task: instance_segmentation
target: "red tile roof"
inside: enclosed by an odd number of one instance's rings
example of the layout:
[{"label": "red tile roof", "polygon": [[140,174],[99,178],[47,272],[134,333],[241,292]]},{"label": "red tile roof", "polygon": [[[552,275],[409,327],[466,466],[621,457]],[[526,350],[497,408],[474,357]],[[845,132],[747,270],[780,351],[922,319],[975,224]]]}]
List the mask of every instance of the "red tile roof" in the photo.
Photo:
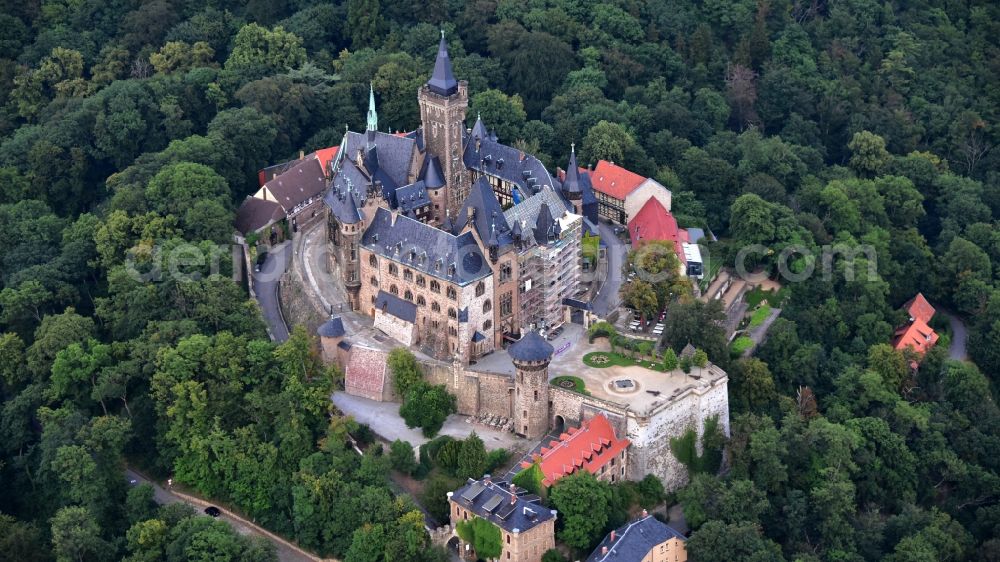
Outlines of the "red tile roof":
[{"label": "red tile roof", "polygon": [[[621,454],[630,444],[630,440],[617,438],[610,423],[603,414],[599,414],[583,422],[580,428],[572,428],[561,434],[558,441],[551,441],[548,447],[542,447],[540,455],[536,454],[533,461],[538,462],[544,475],[543,484],[549,486],[562,477],[573,473],[580,469],[585,469],[594,474],[599,473],[602,467]],[[520,465],[524,468],[530,467],[532,463],[525,461]]]},{"label": "red tile roof", "polygon": [[927,325],[924,321],[918,318],[911,323],[898,329],[895,333],[893,341],[893,346],[896,350],[901,351],[909,347],[918,353],[923,353],[932,347],[937,341],[939,337],[934,330]]},{"label": "red tile roof", "polygon": [[911,319],[916,320],[920,320],[925,323],[929,323],[935,313],[935,309],[920,292],[918,294],[905,304],[904,307],[907,311]]},{"label": "red tile roof", "polygon": [[604,193],[616,199],[622,200],[647,179],[609,161],[600,160],[594,170],[590,172],[591,181],[594,190]]},{"label": "red tile roof", "polygon": [[637,246],[642,242],[657,240],[676,242],[679,240],[679,232],[676,220],[657,198],[651,197],[628,223],[628,228],[633,246]]},{"label": "red tile roof", "polygon": [[345,387],[349,394],[361,396],[375,400],[381,400],[386,379],[387,353],[383,351],[353,345],[345,372]]},{"label": "red tile roof", "polygon": [[339,146],[335,146],[317,150],[313,153],[316,155],[320,162],[324,171],[328,169],[330,161],[334,159],[339,149]]}]

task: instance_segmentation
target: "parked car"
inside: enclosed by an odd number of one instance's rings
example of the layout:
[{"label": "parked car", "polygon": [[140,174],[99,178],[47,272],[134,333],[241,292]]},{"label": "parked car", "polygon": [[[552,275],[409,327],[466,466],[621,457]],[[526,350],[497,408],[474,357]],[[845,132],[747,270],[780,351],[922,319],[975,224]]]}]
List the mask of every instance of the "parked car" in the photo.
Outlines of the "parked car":
[{"label": "parked car", "polygon": [[221,510],[214,506],[209,506],[204,509],[204,513],[212,517],[216,518],[221,515]]}]

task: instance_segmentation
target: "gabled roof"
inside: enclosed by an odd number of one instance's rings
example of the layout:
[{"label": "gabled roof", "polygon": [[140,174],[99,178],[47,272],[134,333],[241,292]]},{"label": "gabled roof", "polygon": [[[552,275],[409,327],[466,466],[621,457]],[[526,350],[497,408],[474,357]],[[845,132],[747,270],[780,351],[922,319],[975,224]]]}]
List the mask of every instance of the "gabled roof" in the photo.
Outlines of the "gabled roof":
[{"label": "gabled roof", "polygon": [[600,160],[590,176],[593,189],[606,194],[616,199],[624,200],[626,196],[642,184],[647,178],[639,175],[613,163],[604,160]]},{"label": "gabled roof", "polygon": [[550,359],[554,351],[554,347],[535,331],[526,331],[525,335],[519,340],[515,342],[508,347],[508,353],[514,360],[524,362],[545,361]]},{"label": "gabled roof", "polygon": [[238,209],[235,220],[235,228],[241,233],[245,235],[258,231],[269,225],[284,219],[286,214],[282,207],[275,202],[253,197],[247,197]]},{"label": "gabled roof", "polygon": [[671,214],[656,197],[650,197],[635,216],[628,221],[628,228],[633,248],[641,243],[656,240],[675,242],[679,241],[679,232],[676,219]]},{"label": "gabled roof", "polygon": [[[532,462],[538,462],[544,476],[543,482],[544,486],[551,486],[560,478],[574,473],[582,469],[597,475],[612,459],[617,458],[631,443],[626,439],[619,439],[607,418],[603,414],[599,414],[583,422],[580,428],[571,428],[560,435],[558,441],[550,441],[547,447],[542,447],[540,455],[535,455]],[[532,463],[526,461],[521,463],[522,468],[529,468]]]},{"label": "gabled roof", "polygon": [[323,169],[326,170],[329,166],[330,162],[336,158],[337,153],[339,150],[339,145],[317,150],[313,153],[318,158]]},{"label": "gabled roof", "polygon": [[533,194],[544,185],[554,186],[555,182],[546,168],[537,158],[518,149],[500,143],[482,127],[476,127],[466,137],[463,158],[466,168],[503,179],[517,186],[514,198],[515,202],[519,202]]},{"label": "gabled roof", "polygon": [[483,254],[471,232],[457,236],[400,214],[393,221],[393,213],[381,206],[376,211],[371,223],[362,237],[361,245],[379,255],[440,279],[462,285],[484,278],[492,274]]},{"label": "gabled roof", "polygon": [[454,76],[445,38],[443,29],[433,72],[430,79],[428,80],[427,85],[431,91],[439,95],[446,97],[450,96],[456,92],[458,88],[458,83]]},{"label": "gabled roof", "polygon": [[893,341],[893,348],[899,351],[904,351],[907,347],[911,348],[916,352],[922,354],[935,345],[939,338],[938,334],[923,321],[917,318],[913,322],[896,330]]},{"label": "gabled roof", "polygon": [[[409,184],[408,175],[417,151],[415,139],[407,136],[401,136],[380,132],[373,132],[374,144],[376,150],[374,155],[369,154],[367,149],[368,139],[366,134],[352,132],[347,133],[345,143],[345,151],[344,158],[355,161],[359,149],[363,152],[366,163],[377,163],[378,169],[384,171],[394,184],[393,188]],[[370,173],[375,172],[369,168]]]},{"label": "gabled roof", "polygon": [[499,246],[505,246],[511,243],[510,229],[502,208],[487,178],[481,176],[471,187],[470,191],[462,205],[454,222],[454,230],[459,233],[470,220],[470,211],[473,215],[472,220],[474,229],[481,240],[487,244],[492,236]]},{"label": "gabled roof", "polygon": [[368,181],[362,172],[349,159],[341,162],[341,167],[335,177],[331,188],[324,197],[324,201],[339,222],[345,224],[356,224],[362,221],[362,216],[359,209],[364,206],[365,195]]},{"label": "gabled roof", "polygon": [[290,212],[298,205],[322,193],[326,186],[326,179],[319,158],[313,154],[298,162],[286,171],[266,183],[265,187],[271,193],[286,212]]},{"label": "gabled roof", "polygon": [[[607,535],[586,560],[588,562],[640,562],[657,546],[673,538],[686,542],[686,538],[681,533],[647,514],[639,519],[615,530],[613,541],[612,534]],[[604,554],[604,548],[609,549]]]},{"label": "gabled roof", "polygon": [[538,192],[503,212],[508,223],[513,225],[519,222],[518,231],[523,229],[531,231],[531,238],[539,243],[546,243],[546,236],[536,237],[537,232],[548,233],[554,224],[569,211],[565,202],[557,193],[555,189],[543,186]]},{"label": "gabled roof", "polygon": [[345,371],[345,384],[366,391],[374,393],[382,393],[386,381],[387,359],[387,352],[380,350],[359,346],[352,346],[350,356]]},{"label": "gabled roof", "polygon": [[921,293],[919,293],[905,304],[904,308],[908,313],[910,318],[914,320],[920,320],[928,324],[936,312],[934,308]]},{"label": "gabled roof", "polygon": [[414,210],[431,204],[424,182],[422,180],[406,186],[396,188],[394,197],[398,208],[401,212],[408,213]]},{"label": "gabled roof", "polygon": [[481,518],[508,532],[518,531],[522,533],[556,517],[556,513],[540,504],[540,498],[529,494],[523,489],[512,486],[503,481],[494,482],[485,476],[482,480],[470,480],[452,494],[451,500]]},{"label": "gabled roof", "polygon": [[375,307],[376,309],[393,316],[401,320],[411,323],[415,323],[416,317],[416,305],[397,296],[383,290],[380,290],[376,298]]}]

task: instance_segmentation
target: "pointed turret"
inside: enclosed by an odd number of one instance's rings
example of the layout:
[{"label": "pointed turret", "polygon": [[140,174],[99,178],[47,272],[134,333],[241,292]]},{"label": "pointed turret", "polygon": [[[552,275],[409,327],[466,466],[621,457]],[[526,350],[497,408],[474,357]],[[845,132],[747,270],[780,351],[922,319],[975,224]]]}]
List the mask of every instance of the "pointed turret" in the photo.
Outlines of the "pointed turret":
[{"label": "pointed turret", "polygon": [[347,190],[345,200],[345,211],[343,219],[345,224],[356,224],[362,221],[362,217],[357,207],[353,191],[353,187],[350,178],[347,181]]},{"label": "pointed turret", "polygon": [[437,157],[433,156],[428,158],[424,175],[423,180],[427,189],[437,189],[443,187],[445,184],[441,170],[439,161]]},{"label": "pointed turret", "polygon": [[567,198],[571,200],[578,199],[582,196],[582,190],[580,185],[579,170],[575,153],[575,143],[571,145],[571,154],[562,187],[563,191]]},{"label": "pointed turret", "polygon": [[371,131],[378,131],[378,118],[376,110],[375,101],[372,84],[370,82],[370,89],[369,104],[367,116],[367,123],[366,130]]},{"label": "pointed turret", "polygon": [[481,141],[489,138],[489,134],[479,114],[477,114],[477,119],[471,134],[473,139]]},{"label": "pointed turret", "polygon": [[450,96],[456,92],[458,88],[458,83],[453,74],[452,67],[443,30],[441,32],[441,38],[433,73],[427,84],[430,90],[439,95],[446,97]]}]

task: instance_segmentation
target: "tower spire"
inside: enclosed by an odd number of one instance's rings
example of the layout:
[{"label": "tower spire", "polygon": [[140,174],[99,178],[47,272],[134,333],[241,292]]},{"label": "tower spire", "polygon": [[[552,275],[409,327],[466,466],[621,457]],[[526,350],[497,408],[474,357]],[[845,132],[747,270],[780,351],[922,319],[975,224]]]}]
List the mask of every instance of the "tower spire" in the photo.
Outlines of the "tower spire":
[{"label": "tower spire", "polygon": [[455,93],[458,88],[458,84],[454,76],[445,38],[443,28],[441,31],[441,38],[433,72],[431,77],[427,84],[431,91],[441,96],[448,97]]},{"label": "tower spire", "polygon": [[370,82],[370,88],[369,103],[367,117],[367,125],[366,129],[369,131],[378,131],[378,121],[373,90],[373,86]]}]

